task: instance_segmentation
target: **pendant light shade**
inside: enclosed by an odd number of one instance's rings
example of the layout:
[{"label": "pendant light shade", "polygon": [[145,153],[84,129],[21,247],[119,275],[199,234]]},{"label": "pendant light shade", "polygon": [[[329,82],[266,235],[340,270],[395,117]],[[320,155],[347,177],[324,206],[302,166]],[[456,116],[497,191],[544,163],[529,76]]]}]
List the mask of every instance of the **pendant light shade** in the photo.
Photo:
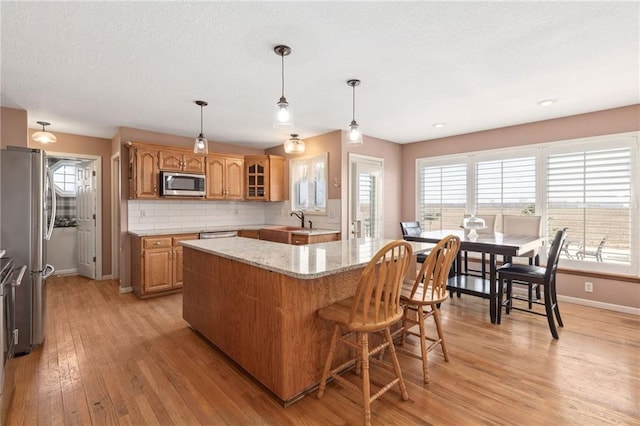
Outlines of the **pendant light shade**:
[{"label": "pendant light shade", "polygon": [[197,154],[208,154],[208,140],[204,137],[203,132],[203,107],[208,105],[208,102],[199,100],[194,102],[201,107],[201,125],[200,134],[195,139],[193,152]]},{"label": "pendant light shade", "polygon": [[32,134],[32,140],[35,142],[45,144],[56,143],[57,139],[55,135],[45,130],[45,127],[50,125],[50,122],[37,121],[37,125],[38,124],[42,126],[42,130]]},{"label": "pendant light shade", "polygon": [[347,84],[352,87],[353,91],[352,106],[352,118],[347,135],[347,145],[363,145],[363,139],[362,134],[357,123],[355,119],[355,87],[360,84],[360,80],[355,79],[347,80]]},{"label": "pendant light shade", "polygon": [[277,103],[277,109],[274,124],[274,128],[280,128],[287,129],[292,127],[292,120],[288,102],[285,96],[284,91],[285,78],[284,75],[284,56],[288,56],[291,52],[291,48],[284,45],[279,45],[274,48],[274,52],[281,57],[281,74],[282,86],[281,96]]},{"label": "pendant light shade", "polygon": [[285,152],[290,154],[294,154],[303,153],[305,150],[305,145],[304,141],[300,139],[298,134],[291,134],[289,139],[285,142],[284,147]]}]

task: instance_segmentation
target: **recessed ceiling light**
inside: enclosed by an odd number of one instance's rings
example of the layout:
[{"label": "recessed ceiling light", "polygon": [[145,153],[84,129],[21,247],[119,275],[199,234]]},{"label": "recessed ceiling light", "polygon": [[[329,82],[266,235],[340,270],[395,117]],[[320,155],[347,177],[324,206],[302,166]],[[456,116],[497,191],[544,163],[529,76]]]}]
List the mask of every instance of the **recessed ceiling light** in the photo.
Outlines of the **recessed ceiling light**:
[{"label": "recessed ceiling light", "polygon": [[436,128],[441,128],[445,126],[445,123],[443,122],[437,122],[439,123],[434,123],[432,126]]},{"label": "recessed ceiling light", "polygon": [[549,106],[557,102],[557,100],[555,99],[546,99],[539,102],[538,103],[539,106],[543,106],[544,107]]}]

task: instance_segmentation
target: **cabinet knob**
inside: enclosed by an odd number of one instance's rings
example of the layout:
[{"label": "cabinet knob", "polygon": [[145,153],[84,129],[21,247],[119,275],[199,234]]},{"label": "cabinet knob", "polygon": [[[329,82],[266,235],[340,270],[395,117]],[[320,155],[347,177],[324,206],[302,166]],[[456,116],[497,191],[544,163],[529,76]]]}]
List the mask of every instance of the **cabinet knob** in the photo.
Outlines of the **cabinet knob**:
[{"label": "cabinet knob", "polygon": [[153,245],[161,245],[161,242],[157,241],[153,243],[155,244]]}]

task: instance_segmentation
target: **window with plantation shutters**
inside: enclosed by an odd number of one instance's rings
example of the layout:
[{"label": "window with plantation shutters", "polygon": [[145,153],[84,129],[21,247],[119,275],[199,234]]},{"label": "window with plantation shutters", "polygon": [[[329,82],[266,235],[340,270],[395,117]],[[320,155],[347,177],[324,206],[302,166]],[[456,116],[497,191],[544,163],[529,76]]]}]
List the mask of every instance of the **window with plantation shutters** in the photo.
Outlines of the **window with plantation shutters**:
[{"label": "window with plantation shutters", "polygon": [[548,245],[558,229],[568,227],[567,240],[561,254],[562,266],[566,268],[636,276],[640,276],[640,162],[639,145],[640,131],[625,134],[611,135],[495,150],[488,150],[461,155],[426,158],[417,160],[417,184],[416,217],[425,229],[458,229],[463,214],[497,215],[496,230],[502,233],[502,215],[541,215],[546,242],[542,254],[548,253]]},{"label": "window with plantation shutters", "polygon": [[[476,189],[475,193],[476,213],[480,215],[487,214],[505,215],[536,214],[536,159],[534,155],[525,157],[499,160],[480,161],[476,163]],[[501,231],[502,221],[498,221],[496,226],[498,231]]]},{"label": "window with plantation shutters", "polygon": [[547,162],[547,204],[548,226],[550,232],[562,226],[569,226],[568,235],[573,243],[564,255],[591,262],[617,262],[629,264],[632,232],[632,212],[631,208],[632,190],[631,149],[626,147],[612,149],[584,150],[549,155]]},{"label": "window with plantation shutters", "polygon": [[459,226],[466,211],[467,195],[467,163],[462,163],[443,165],[430,165],[423,163],[418,165],[418,186],[419,198],[417,220],[421,222],[423,230],[454,229]]}]

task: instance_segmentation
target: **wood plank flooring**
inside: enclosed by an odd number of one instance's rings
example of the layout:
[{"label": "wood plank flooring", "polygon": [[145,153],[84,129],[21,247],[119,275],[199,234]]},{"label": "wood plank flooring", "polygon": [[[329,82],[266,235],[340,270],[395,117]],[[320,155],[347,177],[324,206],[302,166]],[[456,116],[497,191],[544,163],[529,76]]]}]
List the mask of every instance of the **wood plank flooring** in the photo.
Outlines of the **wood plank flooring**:
[{"label": "wood plank flooring", "polygon": [[[285,408],[263,388],[190,329],[182,319],[182,294],[177,294],[141,301],[130,294],[119,294],[116,281],[93,281],[75,276],[50,278],[47,285],[47,326],[45,343],[32,353],[16,359],[16,387],[7,423],[11,425],[101,425],[120,424],[233,425],[256,424],[291,425],[327,425],[362,424],[359,396],[331,382],[322,401],[314,393]],[[400,354],[400,361],[411,399],[402,402],[397,387],[372,404],[373,424],[439,424],[446,425],[503,424],[565,424],[569,425],[640,424],[640,317],[564,303],[560,306],[565,324],[558,341],[551,338],[545,318],[517,312],[503,318],[502,326],[489,324],[487,301],[465,295],[446,301],[441,310],[451,362],[445,363],[437,349],[429,356],[431,384],[423,385],[420,361]],[[385,372],[372,374],[373,383],[386,379]],[[413,339],[409,344],[419,351]]]}]

